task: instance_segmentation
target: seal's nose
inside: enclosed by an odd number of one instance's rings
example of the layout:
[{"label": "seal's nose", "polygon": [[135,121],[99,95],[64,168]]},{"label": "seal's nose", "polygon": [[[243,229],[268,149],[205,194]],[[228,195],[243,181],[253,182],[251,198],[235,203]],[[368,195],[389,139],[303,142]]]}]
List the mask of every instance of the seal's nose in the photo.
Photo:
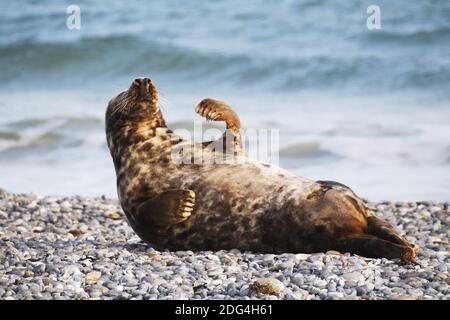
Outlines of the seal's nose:
[{"label": "seal's nose", "polygon": [[138,89],[139,94],[140,98],[149,98],[146,96],[148,96],[150,89],[151,80],[149,78],[145,77],[138,77],[140,78],[136,78],[133,82],[133,85],[137,87]]},{"label": "seal's nose", "polygon": [[149,78],[145,77],[138,77],[140,78],[136,78],[133,82],[135,85],[139,87],[144,86],[148,86],[151,82],[151,80]]}]

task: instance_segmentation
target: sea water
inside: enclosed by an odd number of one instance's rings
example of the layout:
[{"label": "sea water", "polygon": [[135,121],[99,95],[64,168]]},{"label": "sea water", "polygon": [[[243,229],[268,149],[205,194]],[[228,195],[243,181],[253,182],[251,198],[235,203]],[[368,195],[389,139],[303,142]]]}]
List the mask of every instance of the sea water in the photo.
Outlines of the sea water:
[{"label": "sea water", "polygon": [[[307,178],[338,181],[350,186],[360,195],[371,200],[429,200],[448,201],[450,197],[450,1],[355,1],[295,0],[159,1],[43,1],[1,1],[0,22],[0,187],[17,192],[36,192],[44,194],[71,194],[116,196],[115,175],[104,134],[104,112],[109,99],[130,85],[135,76],[151,77],[158,88],[163,112],[170,127],[191,129],[193,122],[201,119],[194,111],[195,104],[206,97],[225,100],[237,110],[244,128],[279,130],[279,165]],[[380,7],[380,29],[371,30],[367,25],[367,7],[373,4]],[[67,29],[67,7],[74,4],[80,8],[80,29]]]}]

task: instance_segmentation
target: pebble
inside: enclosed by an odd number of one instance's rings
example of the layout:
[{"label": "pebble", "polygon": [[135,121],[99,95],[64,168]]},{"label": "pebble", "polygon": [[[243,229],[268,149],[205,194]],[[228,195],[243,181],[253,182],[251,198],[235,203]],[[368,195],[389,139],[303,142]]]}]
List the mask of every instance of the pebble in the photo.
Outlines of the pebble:
[{"label": "pebble", "polygon": [[419,266],[405,266],[388,259],[367,259],[331,250],[327,253],[305,254],[256,254],[235,249],[226,251],[159,251],[151,248],[140,240],[129,226],[117,202],[104,198],[64,197],[44,197],[36,195],[20,195],[3,192],[0,196],[0,296],[0,300],[33,299],[329,299],[433,299],[450,300],[449,281],[450,260],[449,247],[450,213],[448,205],[433,202],[411,203],[370,203],[375,213],[393,223],[409,239],[420,246]]},{"label": "pebble", "polygon": [[251,284],[250,289],[258,294],[280,296],[284,289],[284,284],[280,281],[278,279],[272,278],[261,278],[256,280]]},{"label": "pebble", "polygon": [[357,271],[353,271],[355,272],[344,273],[342,277],[345,279],[346,283],[350,286],[355,286],[365,281],[365,278],[363,274]]},{"label": "pebble", "polygon": [[85,278],[86,282],[90,283],[94,283],[98,281],[98,278],[99,280],[101,276],[101,272],[97,271],[93,271],[93,272],[88,273]]}]

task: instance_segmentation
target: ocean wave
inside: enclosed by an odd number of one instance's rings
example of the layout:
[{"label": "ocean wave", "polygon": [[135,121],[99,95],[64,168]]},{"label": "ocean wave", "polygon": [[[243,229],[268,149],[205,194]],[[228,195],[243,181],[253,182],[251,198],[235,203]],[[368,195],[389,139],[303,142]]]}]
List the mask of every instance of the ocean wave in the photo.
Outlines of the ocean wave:
[{"label": "ocean wave", "polygon": [[380,125],[367,125],[367,124],[363,126],[354,126],[348,125],[348,126],[330,129],[324,132],[325,135],[330,136],[339,136],[378,137],[396,137],[417,136],[422,132],[418,129],[412,128],[407,128],[391,127]]},{"label": "ocean wave", "polygon": [[77,134],[79,132],[89,132],[89,130],[97,130],[103,127],[104,119],[89,116],[85,117],[61,116],[55,116],[50,118],[29,118],[17,121],[9,122],[5,123],[3,126],[14,134],[18,134],[22,132],[30,131],[34,133],[38,132],[65,132],[73,134]]},{"label": "ocean wave", "polygon": [[284,147],[280,149],[279,155],[280,157],[280,166],[289,169],[295,169],[326,164],[326,163],[330,164],[335,162],[343,158],[343,156],[334,153],[323,149],[318,142],[303,142],[299,143],[294,143]]},{"label": "ocean wave", "polygon": [[99,118],[93,117],[65,117],[63,123],[54,130],[67,132],[72,133],[78,130],[85,132],[90,132],[88,131],[103,129],[104,124],[104,120]]},{"label": "ocean wave", "polygon": [[29,155],[45,153],[60,148],[75,148],[79,147],[83,144],[96,144],[96,141],[91,141],[96,138],[95,133],[103,137],[103,119],[91,117],[72,117],[60,117],[33,119],[25,119],[4,124],[0,130],[0,158],[5,159],[12,159]]},{"label": "ocean wave", "polygon": [[56,133],[52,132],[48,132],[37,136],[30,139],[25,137],[23,137],[15,143],[11,145],[11,144],[3,148],[0,152],[0,160],[10,160],[29,156],[34,154],[39,155],[54,150],[67,144],[68,140],[66,136]]},{"label": "ocean wave", "polygon": [[20,134],[13,132],[0,131],[0,140],[12,141],[16,141],[20,140],[21,137]]},{"label": "ocean wave", "polygon": [[13,130],[17,130],[33,128],[39,127],[46,124],[51,121],[53,121],[50,119],[25,119],[21,120],[12,122],[6,124],[7,127],[13,129]]},{"label": "ocean wave", "polygon": [[70,81],[77,79],[88,80],[85,76],[91,76],[95,79],[132,74],[140,74],[148,72],[157,72],[161,73],[172,72],[180,74],[187,73],[193,77],[203,77],[216,71],[223,70],[234,64],[243,65],[249,62],[246,56],[237,56],[229,57],[219,54],[212,55],[166,44],[155,42],[132,36],[108,36],[94,38],[86,37],[76,42],[32,42],[26,41],[9,45],[0,48],[0,65],[2,70],[0,80],[5,82],[23,79],[35,79],[38,75],[47,78],[54,78],[61,75],[66,75],[58,81]]},{"label": "ocean wave", "polygon": [[371,32],[365,33],[369,41],[377,42],[389,45],[397,45],[401,46],[407,44],[415,45],[420,46],[427,43],[436,42],[442,43],[444,41],[450,41],[450,26],[441,26],[434,28],[430,29],[418,28],[414,30],[409,31],[395,30],[394,29],[388,30],[382,29],[376,32]]},{"label": "ocean wave", "polygon": [[[160,41],[131,36],[108,36],[104,37],[87,37],[75,42],[34,42],[26,41],[0,47],[0,66],[2,70],[0,81],[7,83],[31,83],[38,87],[57,83],[59,85],[99,85],[99,81],[130,77],[142,74],[170,76],[171,81],[182,81],[186,85],[221,83],[237,87],[251,87],[256,85],[266,88],[289,91],[310,88],[342,88],[352,83],[351,87],[367,90],[384,89],[388,90],[415,87],[442,87],[442,83],[450,79],[450,66],[444,61],[440,67],[423,63],[421,68],[410,67],[406,69],[394,59],[370,53],[362,53],[350,55],[342,54],[329,55],[320,53],[304,55],[300,53],[296,55],[269,55],[243,52],[239,53],[212,51],[207,49],[193,48]],[[389,78],[385,75],[389,69]]]},{"label": "ocean wave", "polygon": [[308,143],[297,143],[286,146],[280,149],[280,157],[287,157],[300,159],[301,158],[315,158],[330,157],[335,156],[333,153],[322,149],[319,143],[315,142],[310,142]]}]

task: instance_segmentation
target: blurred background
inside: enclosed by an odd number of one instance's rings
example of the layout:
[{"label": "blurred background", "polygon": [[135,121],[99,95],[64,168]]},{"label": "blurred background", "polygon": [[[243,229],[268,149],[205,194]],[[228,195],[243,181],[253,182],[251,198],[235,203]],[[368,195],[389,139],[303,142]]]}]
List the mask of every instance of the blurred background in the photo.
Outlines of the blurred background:
[{"label": "blurred background", "polygon": [[[162,108],[170,127],[189,127],[200,117],[194,113],[194,107],[203,97],[212,97],[227,101],[237,110],[245,127],[280,129],[280,165],[306,178],[336,180],[352,187],[355,192],[370,200],[450,200],[450,0],[344,1],[308,0],[139,1],[127,0],[99,1],[17,0],[2,2],[0,14],[0,187],[10,191],[62,195],[103,195],[116,198],[115,175],[104,134],[104,114],[107,103],[116,93],[128,87],[134,77],[144,75],[152,78],[161,92]],[[370,30],[366,27],[367,7],[372,3],[381,7],[381,30]],[[72,3],[81,7],[81,30],[68,30],[66,8]]]}]

